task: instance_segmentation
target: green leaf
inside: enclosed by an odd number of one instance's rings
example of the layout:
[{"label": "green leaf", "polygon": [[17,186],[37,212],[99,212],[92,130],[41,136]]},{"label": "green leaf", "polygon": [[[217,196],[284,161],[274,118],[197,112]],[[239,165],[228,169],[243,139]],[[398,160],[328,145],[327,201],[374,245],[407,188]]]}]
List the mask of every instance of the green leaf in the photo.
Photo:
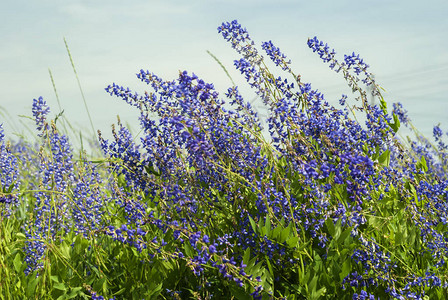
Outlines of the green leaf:
[{"label": "green leaf", "polygon": [[326,291],[326,287],[323,287],[321,288],[317,291],[312,291],[312,299],[318,299],[322,296],[325,295]]},{"label": "green leaf", "polygon": [[72,288],[70,293],[67,295],[67,299],[72,299],[78,296],[83,294],[82,291],[83,288],[81,287],[75,287],[77,288]]},{"label": "green leaf", "polygon": [[185,254],[189,257],[193,257],[193,249],[191,245],[189,244],[191,243],[186,242],[184,245],[185,250]]},{"label": "green leaf", "polygon": [[383,110],[384,114],[387,114],[387,104],[383,97],[381,95],[380,104],[380,108]]},{"label": "green leaf", "polygon": [[53,288],[63,291],[66,291],[67,289],[67,288],[64,283],[59,283],[59,282],[55,284],[54,283]]},{"label": "green leaf", "polygon": [[16,233],[16,235],[19,240],[23,240],[27,238],[26,237],[25,234],[24,234],[20,232]]},{"label": "green leaf", "polygon": [[416,237],[417,237],[416,229],[415,227],[411,227],[411,228],[408,234],[408,244],[410,245],[414,245]]},{"label": "green leaf", "polygon": [[258,227],[259,229],[261,234],[264,235],[266,234],[266,227],[265,229],[263,222],[263,220],[260,216],[258,224],[257,228]]},{"label": "green leaf", "polygon": [[25,268],[25,264],[22,258],[20,253],[17,253],[13,261],[14,267],[17,273],[18,273],[22,272]]},{"label": "green leaf", "polygon": [[325,222],[327,229],[329,233],[333,238],[335,234],[335,228],[333,220],[330,218],[328,218]]},{"label": "green leaf", "polygon": [[288,227],[284,228],[281,232],[280,237],[280,241],[281,243],[285,242],[288,238],[290,234],[292,226],[292,222],[290,223],[289,223]]},{"label": "green leaf", "polygon": [[404,243],[403,232],[399,231],[398,231],[396,232],[395,233],[395,245],[401,245]]},{"label": "green leaf", "polygon": [[67,241],[64,241],[61,245],[60,247],[61,253],[64,258],[68,260],[70,260],[70,248],[71,248],[67,243]]},{"label": "green leaf", "polygon": [[235,295],[235,298],[239,300],[239,299],[244,300],[249,300],[253,298],[242,288],[233,284],[229,286],[231,292],[234,297]]},{"label": "green leaf", "polygon": [[323,265],[321,257],[320,258],[319,254],[315,253],[314,258],[314,269],[318,274],[321,269],[322,265]]},{"label": "green leaf", "polygon": [[117,182],[120,187],[127,187],[127,183],[125,177],[125,175],[121,174],[120,174],[117,179],[119,180]]},{"label": "green leaf", "polygon": [[422,156],[420,161],[418,162],[416,167],[419,169],[420,169],[426,173],[428,170],[428,168],[425,157],[423,156]]},{"label": "green leaf", "polygon": [[285,225],[285,219],[283,216],[279,223],[281,226],[282,227],[286,226]]},{"label": "green leaf", "polygon": [[14,187],[15,183],[15,180],[12,184],[11,182],[11,185],[7,188],[6,193],[9,193],[7,194],[11,193]]},{"label": "green leaf", "polygon": [[351,261],[350,259],[346,259],[342,265],[342,269],[339,275],[340,280],[342,280],[347,276],[350,274],[351,270]]},{"label": "green leaf", "polygon": [[416,203],[417,207],[418,207],[420,203],[421,207],[423,207],[423,201],[419,201],[417,193],[415,188],[413,184],[409,182],[408,183],[408,187],[411,193],[413,194],[415,203]]},{"label": "green leaf", "polygon": [[123,294],[126,290],[126,288],[123,288],[113,294],[113,296],[115,296]]},{"label": "green leaf", "polygon": [[[378,159],[379,155],[379,146],[376,146],[375,148],[375,152],[372,156],[372,160],[374,160],[374,161]],[[369,147],[366,146],[368,145],[365,145],[362,147],[366,149],[364,150],[367,155],[369,152]]]},{"label": "green leaf", "polygon": [[29,299],[33,298],[32,297],[35,293],[35,289],[40,279],[40,277],[37,277],[37,271],[35,271],[27,277],[32,278],[28,283],[28,285],[26,289],[26,294]]},{"label": "green leaf", "polygon": [[335,229],[333,237],[337,241],[340,236],[342,229],[341,230],[342,226],[342,221],[343,220],[339,219],[334,226]]},{"label": "green leaf", "polygon": [[338,242],[342,244],[350,234],[352,230],[353,229],[349,228],[347,229],[341,233],[341,234],[338,239]]},{"label": "green leaf", "polygon": [[255,221],[251,218],[253,217],[249,216],[249,220],[252,228],[255,233],[257,233],[257,227]]},{"label": "green leaf", "polygon": [[297,246],[297,243],[299,239],[300,238],[296,236],[292,236],[294,237],[291,237],[286,241],[289,247],[294,248]]},{"label": "green leaf", "polygon": [[308,284],[308,290],[312,292],[312,293],[315,292],[317,284],[318,276],[319,275],[314,275],[311,279]]},{"label": "green leaf", "polygon": [[283,228],[281,227],[283,226],[277,226],[277,228],[276,226],[272,232],[272,236],[271,234],[272,238],[273,238],[277,240],[278,240],[281,235],[281,232]]},{"label": "green leaf", "polygon": [[261,260],[259,263],[255,265],[251,271],[251,273],[252,275],[257,276],[261,273],[262,273],[262,269],[264,270],[263,266],[263,262]]},{"label": "green leaf", "polygon": [[267,215],[265,221],[265,225],[264,225],[266,233],[267,234],[265,235],[269,237],[271,230],[271,224],[269,215]]},{"label": "green leaf", "polygon": [[389,149],[382,153],[378,159],[379,163],[383,165],[384,166],[388,167],[390,163],[390,151]]},{"label": "green leaf", "polygon": [[246,270],[247,273],[249,273],[253,270],[252,269],[255,265],[257,258],[258,257],[254,257],[245,265],[247,265]]},{"label": "green leaf", "polygon": [[166,270],[170,270],[174,269],[174,268],[173,264],[170,261],[164,260],[160,262],[162,263],[161,264],[165,267]]},{"label": "green leaf", "polygon": [[153,165],[152,162],[150,165],[144,166],[145,169],[148,174],[152,174],[158,177],[161,175],[161,172],[156,171],[156,170]]},{"label": "green leaf", "polygon": [[272,278],[273,276],[274,278],[274,274],[272,266],[269,260],[269,258],[266,254],[265,256],[266,264],[267,264],[269,272]]},{"label": "green leaf", "polygon": [[394,130],[395,133],[399,130],[400,126],[400,122],[396,114],[393,113],[392,116],[393,114],[394,123],[392,124],[389,123],[390,127]]},{"label": "green leaf", "polygon": [[151,292],[147,295],[151,297],[151,299],[152,299],[160,294],[163,284],[163,282],[160,283],[156,285],[153,282],[150,287]]},{"label": "green leaf", "polygon": [[243,263],[246,265],[248,265],[248,263],[250,259],[250,247],[249,247],[245,250],[243,258]]}]

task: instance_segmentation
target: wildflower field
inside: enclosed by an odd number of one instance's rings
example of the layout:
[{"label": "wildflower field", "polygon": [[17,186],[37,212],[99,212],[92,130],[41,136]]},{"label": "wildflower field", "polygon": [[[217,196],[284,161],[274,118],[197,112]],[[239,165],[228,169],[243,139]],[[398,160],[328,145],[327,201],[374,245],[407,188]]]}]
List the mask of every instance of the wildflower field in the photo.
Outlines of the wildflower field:
[{"label": "wildflower field", "polygon": [[[400,103],[387,104],[365,62],[355,52],[337,60],[335,51],[316,37],[308,40],[308,45],[330,68],[344,76],[354,95],[342,95],[336,107],[329,104],[320,93],[290,68],[290,61],[271,41],[262,43],[260,50],[237,20],[223,23],[217,30],[241,56],[234,64],[257,94],[268,112],[267,120],[261,120],[249,102],[243,99],[236,86],[231,86],[223,96],[193,73],[180,72],[178,79],[167,81],[144,69],[137,74],[138,79],[148,84],[149,91],[139,94],[113,83],[105,91],[140,110],[141,132],[135,136],[119,121],[113,128],[113,138],[105,140],[99,131],[96,144],[103,157],[94,158],[72,147],[60,115],[50,120],[50,109],[43,98],[34,99],[32,109],[39,143],[9,140],[0,125],[0,299],[448,299],[448,158],[442,130],[436,125],[431,141],[418,134]],[[414,135],[406,139],[396,136],[400,126],[406,126]],[[367,100],[375,97],[375,105]]]}]

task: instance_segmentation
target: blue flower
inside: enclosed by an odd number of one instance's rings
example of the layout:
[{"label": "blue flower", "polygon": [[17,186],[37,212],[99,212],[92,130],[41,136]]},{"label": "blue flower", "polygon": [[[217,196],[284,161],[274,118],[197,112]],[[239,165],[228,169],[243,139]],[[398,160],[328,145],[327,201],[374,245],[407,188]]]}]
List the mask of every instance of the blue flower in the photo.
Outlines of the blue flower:
[{"label": "blue flower", "polygon": [[35,118],[35,122],[37,126],[37,130],[40,131],[46,126],[46,118],[49,112],[50,112],[50,108],[49,107],[43,99],[44,98],[40,97],[37,99],[33,99],[32,111],[33,115]]}]

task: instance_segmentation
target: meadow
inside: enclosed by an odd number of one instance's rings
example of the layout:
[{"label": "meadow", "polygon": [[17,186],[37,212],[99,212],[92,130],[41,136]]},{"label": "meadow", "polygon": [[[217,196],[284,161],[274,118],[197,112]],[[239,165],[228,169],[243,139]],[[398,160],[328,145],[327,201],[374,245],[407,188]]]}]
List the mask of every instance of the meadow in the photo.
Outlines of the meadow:
[{"label": "meadow", "polygon": [[[95,158],[72,148],[62,116],[49,119],[50,108],[41,96],[33,100],[32,109],[38,142],[11,141],[0,125],[0,299],[448,299],[448,203],[447,148],[441,128],[435,125],[431,140],[420,135],[400,103],[388,104],[367,65],[355,52],[338,60],[335,51],[316,37],[308,39],[308,47],[346,80],[354,94],[342,95],[336,106],[330,105],[321,94],[291,69],[291,62],[270,40],[258,48],[246,29],[235,20],[219,25],[218,32],[241,57],[233,62],[268,110],[267,120],[262,121],[249,102],[244,100],[235,84],[221,96],[211,84],[184,70],[175,80],[165,80],[143,69],[136,76],[152,90],[140,94],[114,83],[106,88],[107,93],[126,102],[140,112],[140,133],[135,135],[119,120],[113,127],[111,140],[99,133],[95,144],[103,157]],[[415,135],[402,139],[396,133],[404,125]]]}]

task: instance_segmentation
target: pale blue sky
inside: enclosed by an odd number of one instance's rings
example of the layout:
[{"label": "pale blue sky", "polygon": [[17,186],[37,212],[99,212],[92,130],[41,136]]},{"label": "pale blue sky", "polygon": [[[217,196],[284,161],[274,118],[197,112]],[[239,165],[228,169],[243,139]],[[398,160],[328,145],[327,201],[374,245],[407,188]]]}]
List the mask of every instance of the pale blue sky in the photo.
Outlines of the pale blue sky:
[{"label": "pale blue sky", "polygon": [[[402,102],[417,126],[426,134],[431,134],[433,124],[442,123],[443,129],[448,130],[448,0],[407,1],[379,0],[269,1],[257,0],[195,1],[165,0],[110,1],[3,0],[0,15],[0,66],[1,108],[9,112],[16,124],[0,115],[7,134],[22,130],[17,114],[31,115],[32,99],[41,96],[51,105],[53,116],[59,111],[47,69],[52,71],[62,106],[67,117],[76,125],[90,130],[82,99],[65,48],[63,37],[67,39],[96,129],[108,132],[118,113],[123,120],[134,124],[138,113],[117,98],[109,96],[103,89],[109,84],[115,82],[142,92],[145,88],[134,75],[141,69],[149,69],[167,80],[176,78],[179,70],[188,70],[213,83],[221,93],[231,84],[218,65],[205,51],[208,50],[215,54],[228,69],[249,100],[253,98],[242,77],[233,69],[233,60],[238,56],[217,32],[217,27],[224,21],[239,20],[259,45],[264,41],[272,40],[292,61],[295,72],[301,74],[303,79],[326,94],[327,100],[335,103],[342,93],[348,93],[344,79],[330,70],[306,45],[307,38],[316,36],[334,48],[340,57],[353,51],[360,54],[370,66],[378,81],[386,90],[385,97],[389,103]],[[21,119],[32,126],[29,120]]]}]

